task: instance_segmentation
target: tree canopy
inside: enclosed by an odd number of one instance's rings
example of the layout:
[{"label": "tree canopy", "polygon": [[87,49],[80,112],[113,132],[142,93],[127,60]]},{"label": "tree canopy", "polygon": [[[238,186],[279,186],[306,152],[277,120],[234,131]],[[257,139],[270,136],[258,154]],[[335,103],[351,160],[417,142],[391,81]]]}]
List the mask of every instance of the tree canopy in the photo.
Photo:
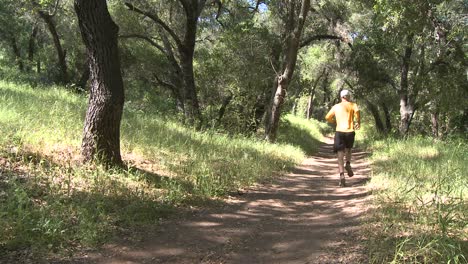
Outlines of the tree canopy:
[{"label": "tree canopy", "polygon": [[[358,0],[351,1],[337,0],[301,1],[275,0],[108,0],[108,10],[119,28],[118,41],[122,75],[128,101],[159,107],[162,115],[171,116],[199,129],[211,128],[228,133],[257,134],[275,140],[271,129],[277,121],[271,114],[281,107],[282,112],[291,112],[311,118],[322,119],[326,110],[336,101],[339,89],[351,89],[355,99],[372,117],[378,131],[382,133],[413,134],[428,134],[438,137],[467,132],[468,109],[463,103],[467,95],[468,80],[466,70],[467,3],[460,0],[420,0],[416,1]],[[19,79],[33,83],[59,83],[77,91],[88,91],[90,82],[89,59],[78,25],[78,19],[70,2],[57,0],[5,0],[0,7],[0,45],[1,77]],[[277,86],[286,80],[287,86]]]}]

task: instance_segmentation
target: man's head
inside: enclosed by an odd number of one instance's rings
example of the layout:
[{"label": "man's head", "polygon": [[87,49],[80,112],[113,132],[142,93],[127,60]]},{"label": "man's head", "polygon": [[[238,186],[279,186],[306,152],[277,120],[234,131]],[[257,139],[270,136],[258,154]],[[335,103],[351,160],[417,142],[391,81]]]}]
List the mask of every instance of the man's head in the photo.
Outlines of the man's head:
[{"label": "man's head", "polygon": [[340,97],[348,101],[350,101],[351,97],[351,94],[349,90],[342,90],[340,93]]}]

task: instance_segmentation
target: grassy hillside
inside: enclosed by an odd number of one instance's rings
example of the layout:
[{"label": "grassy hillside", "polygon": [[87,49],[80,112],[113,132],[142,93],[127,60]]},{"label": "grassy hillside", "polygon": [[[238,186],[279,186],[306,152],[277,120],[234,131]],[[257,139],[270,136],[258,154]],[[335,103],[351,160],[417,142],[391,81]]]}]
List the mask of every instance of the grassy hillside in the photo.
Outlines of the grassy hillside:
[{"label": "grassy hillside", "polygon": [[368,225],[368,233],[371,263],[468,263],[468,177],[468,143],[463,139],[438,141],[428,138],[416,137],[405,140],[397,139],[390,139],[378,140],[371,143],[373,168],[374,174],[369,186],[373,189],[373,208]]},{"label": "grassy hillside", "polygon": [[69,92],[59,87],[32,87],[0,81],[0,227],[0,256],[24,249],[35,254],[44,254],[55,251],[66,252],[80,246],[93,246],[104,241],[114,234],[140,226],[157,223],[160,219],[188,205],[195,206],[256,182],[270,179],[279,172],[290,169],[316,148],[321,138],[320,124],[289,116],[282,121],[280,143],[273,145],[257,139],[223,135],[212,131],[198,132],[185,128],[176,122],[158,115],[154,107],[133,103],[126,103],[122,126],[122,154],[130,169],[107,171],[99,167],[84,166],[79,163],[79,149],[87,97]]}]

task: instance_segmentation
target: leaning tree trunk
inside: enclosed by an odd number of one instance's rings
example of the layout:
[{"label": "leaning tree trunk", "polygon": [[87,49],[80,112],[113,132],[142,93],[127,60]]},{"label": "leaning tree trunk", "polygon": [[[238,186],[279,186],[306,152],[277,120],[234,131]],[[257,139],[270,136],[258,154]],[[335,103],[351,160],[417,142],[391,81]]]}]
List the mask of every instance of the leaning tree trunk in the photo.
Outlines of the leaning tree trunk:
[{"label": "leaning tree trunk", "polygon": [[56,27],[55,23],[52,16],[48,14],[41,10],[39,10],[38,13],[39,15],[44,21],[46,23],[53,40],[55,48],[56,48],[58,59],[58,64],[60,71],[60,82],[63,83],[68,83],[69,80],[67,67],[66,60],[66,53],[62,46]]},{"label": "leaning tree trunk", "polygon": [[314,99],[316,90],[318,83],[322,77],[326,72],[326,69],[324,69],[314,82],[314,83],[311,90],[309,92],[308,102],[306,112],[306,117],[307,119],[311,119],[314,108],[313,99]]},{"label": "leaning tree trunk", "polygon": [[275,84],[277,84],[275,93],[267,119],[267,124],[265,132],[265,139],[270,142],[275,142],[277,135],[281,113],[281,109],[284,103],[287,88],[292,78],[296,64],[298,51],[300,46],[300,41],[305,20],[309,11],[310,4],[310,0],[302,0],[300,12],[296,22],[294,17],[295,9],[295,1],[291,1],[290,16],[286,29],[293,31],[291,32],[286,32],[290,34],[290,38],[288,43],[285,58],[285,65],[282,72],[275,80]]},{"label": "leaning tree trunk", "polygon": [[176,102],[176,109],[177,111],[185,114],[185,104],[183,94],[184,96],[184,90],[183,77],[182,70],[175,56],[172,45],[169,40],[165,32],[161,30],[160,34],[159,34],[162,40],[166,57],[172,66],[173,70],[170,74],[169,78],[170,78],[172,84],[170,89]]},{"label": "leaning tree trunk", "polygon": [[107,7],[106,0],[75,0],[74,4],[76,13],[78,17],[80,30],[88,53],[91,78],[91,83],[88,109],[86,114],[83,139],[81,148],[84,161],[91,161],[94,159],[107,165],[118,165],[122,163],[120,151],[120,125],[122,116],[124,101],[124,93],[123,82],[120,70],[120,59],[119,59],[117,38],[119,28],[113,21],[108,11]]}]

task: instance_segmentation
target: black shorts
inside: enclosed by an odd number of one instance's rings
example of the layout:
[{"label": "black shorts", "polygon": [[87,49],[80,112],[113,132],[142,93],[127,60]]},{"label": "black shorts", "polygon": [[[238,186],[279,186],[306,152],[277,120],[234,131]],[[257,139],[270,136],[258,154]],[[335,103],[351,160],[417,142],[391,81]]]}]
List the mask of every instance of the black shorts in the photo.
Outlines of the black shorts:
[{"label": "black shorts", "polygon": [[348,148],[350,149],[353,147],[355,138],[355,132],[341,132],[337,131],[335,134],[334,141],[334,149],[333,147],[334,152],[340,151],[346,149],[344,148]]}]

